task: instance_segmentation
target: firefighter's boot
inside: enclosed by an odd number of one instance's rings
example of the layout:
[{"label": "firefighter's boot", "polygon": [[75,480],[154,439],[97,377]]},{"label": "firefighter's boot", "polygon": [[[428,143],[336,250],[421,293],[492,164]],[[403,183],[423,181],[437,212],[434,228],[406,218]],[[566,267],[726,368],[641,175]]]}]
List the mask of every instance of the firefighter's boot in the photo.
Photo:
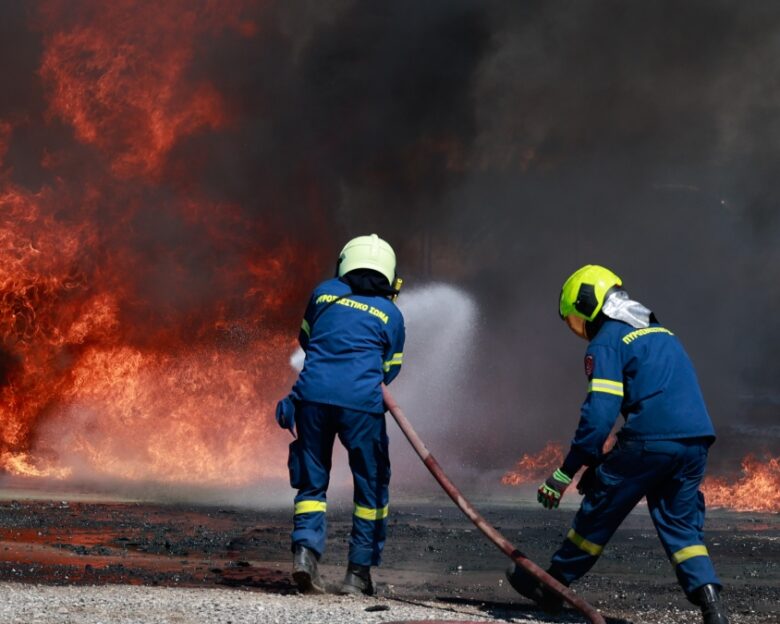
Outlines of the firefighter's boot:
[{"label": "firefighter's boot", "polygon": [[339,591],[340,594],[363,594],[371,597],[375,592],[375,588],[370,575],[370,567],[356,564],[349,562],[346,574]]},{"label": "firefighter's boot", "polygon": [[708,584],[701,587],[694,592],[694,602],[699,605],[702,611],[703,619],[703,624],[728,624],[728,619],[719,595],[718,587],[712,584]]},{"label": "firefighter's boot", "polygon": [[318,559],[316,553],[310,549],[299,545],[295,547],[293,559],[293,579],[302,593],[310,593],[323,594],[326,590],[318,571]]},{"label": "firefighter's boot", "polygon": [[562,598],[551,591],[536,578],[519,566],[514,564],[506,570],[506,576],[511,586],[520,594],[533,601],[546,612],[554,614],[562,610],[563,602]]}]

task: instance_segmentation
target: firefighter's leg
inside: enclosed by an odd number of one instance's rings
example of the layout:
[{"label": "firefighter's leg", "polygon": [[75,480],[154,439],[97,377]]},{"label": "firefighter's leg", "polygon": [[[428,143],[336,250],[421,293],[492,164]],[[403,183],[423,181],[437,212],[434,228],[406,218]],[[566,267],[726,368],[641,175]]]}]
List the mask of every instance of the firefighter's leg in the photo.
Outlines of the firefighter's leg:
[{"label": "firefighter's leg", "polygon": [[553,557],[549,573],[567,586],[588,572],[598,559],[607,543],[623,520],[645,494],[647,488],[656,476],[657,466],[642,464],[642,442],[619,442],[596,471],[597,478],[585,495],[565,540]]},{"label": "firefighter's leg", "polygon": [[676,447],[679,459],[677,470],[667,479],[647,494],[648,507],[660,539],[674,568],[679,582],[688,597],[696,604],[700,602],[696,597],[697,590],[707,585],[712,585],[719,590],[721,586],[703,540],[703,529],[705,513],[704,498],[698,489],[705,471],[707,456],[707,444],[695,441],[664,441],[648,443],[648,448],[656,448],[659,453],[666,447]]},{"label": "firefighter's leg", "polygon": [[294,517],[294,528],[292,534],[292,551],[298,546],[303,546],[313,551],[319,559],[325,549],[326,537],[326,493],[328,488],[332,457],[332,451],[336,433],[336,419],[333,407],[315,403],[301,402],[296,412],[296,426],[298,438],[290,444],[290,451],[288,463],[291,485],[298,490],[295,500]]},{"label": "firefighter's leg", "polygon": [[365,567],[380,565],[386,534],[389,493],[390,467],[385,419],[384,414],[375,414],[343,409],[339,436],[347,450],[354,483],[354,506],[352,531],[350,540],[349,557],[350,563]]}]

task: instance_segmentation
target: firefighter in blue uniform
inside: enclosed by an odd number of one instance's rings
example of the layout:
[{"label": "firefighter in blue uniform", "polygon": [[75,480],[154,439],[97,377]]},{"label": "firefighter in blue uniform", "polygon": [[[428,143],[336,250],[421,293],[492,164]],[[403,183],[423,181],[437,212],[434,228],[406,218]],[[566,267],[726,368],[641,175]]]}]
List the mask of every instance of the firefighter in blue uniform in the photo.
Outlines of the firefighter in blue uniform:
[{"label": "firefighter in blue uniform", "polygon": [[316,567],[326,544],[326,500],[334,441],[337,435],[347,451],[354,482],[354,507],[347,571],[339,593],[374,593],[369,567],[380,564],[387,526],[390,467],[381,383],[389,384],[398,374],[402,364],[405,333],[403,318],[394,301],[401,280],[396,280],[396,259],[392,247],[376,235],[358,237],[348,242],[339,255],[336,277],[319,284],[315,289],[306,309],[298,340],[305,353],[304,365],[291,395],[277,406],[277,421],[297,433],[297,438],[290,446],[288,465],[292,487],[296,488],[292,539],[294,580],[303,592],[324,593],[325,587]]},{"label": "firefighter in blue uniform", "polygon": [[[585,371],[589,384],[575,435],[563,464],[539,487],[537,498],[547,508],[555,508],[578,470],[587,465],[578,487],[584,498],[563,544],[553,556],[548,572],[567,586],[584,575],[593,566],[621,522],[644,496],[656,530],[681,586],[689,600],[701,607],[705,624],[724,624],[728,622],[719,598],[721,586],[703,541],[705,505],[699,486],[705,471],[708,449],[716,437],[694,370],[680,342],[671,331],[660,325],[651,310],[629,298],[619,277],[602,266],[588,265],[573,273],[563,285],[559,307],[560,315],[574,333],[590,342],[585,355]],[[554,612],[561,607],[561,600],[515,565],[506,573],[515,590]],[[626,418],[613,449],[604,455],[601,450],[620,412]]]}]

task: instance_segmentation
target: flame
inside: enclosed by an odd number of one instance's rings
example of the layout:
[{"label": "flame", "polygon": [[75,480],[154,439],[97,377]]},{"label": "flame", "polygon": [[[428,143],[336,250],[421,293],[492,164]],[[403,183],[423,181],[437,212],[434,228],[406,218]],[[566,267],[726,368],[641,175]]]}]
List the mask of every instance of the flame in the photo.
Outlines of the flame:
[{"label": "flame", "polygon": [[[780,509],[780,457],[766,457],[762,460],[749,453],[741,462],[741,476],[736,479],[728,479],[724,477],[706,477],[702,483],[701,490],[709,507],[722,507],[737,511],[776,512]],[[501,484],[517,486],[529,483],[536,484],[551,474],[563,462],[563,446],[555,442],[548,442],[543,449],[534,455],[524,454],[512,470],[506,472],[501,479]],[[605,453],[615,445],[616,437],[611,434],[605,443],[604,448]],[[578,480],[575,476],[575,485]]]},{"label": "flame", "polygon": [[[501,480],[502,484],[516,486],[546,478],[557,468],[561,466],[564,458],[563,447],[560,443],[548,441],[544,448],[535,455],[524,454],[517,463],[514,469],[505,473]],[[614,433],[610,433],[604,443],[601,451],[606,454],[615,445],[617,438]],[[574,480],[575,486],[579,479],[576,476]]]},{"label": "flame", "polygon": [[[67,224],[55,218],[46,204],[53,198],[49,192],[34,195],[8,190],[0,198],[0,340],[0,460],[7,471],[16,474],[62,478],[87,474],[122,479],[238,484],[281,472],[282,461],[262,448],[277,430],[270,428],[273,399],[283,394],[291,374],[285,362],[293,346],[292,332],[275,329],[275,315],[282,315],[291,299],[304,299],[281,267],[303,253],[288,245],[246,258],[241,264],[220,269],[216,280],[243,287],[232,297],[217,300],[209,309],[182,312],[139,299],[138,283],[128,277],[134,271],[145,276],[144,262],[129,249],[115,250],[99,265],[101,242],[93,214],[85,212],[82,220]],[[181,267],[174,267],[171,287],[176,291]]]},{"label": "flame", "polygon": [[51,1],[43,12],[48,25],[54,27],[47,34],[40,73],[49,91],[49,115],[69,123],[80,141],[94,146],[110,159],[112,172],[121,177],[140,175],[159,175],[169,152],[181,140],[202,130],[223,128],[228,122],[226,102],[208,81],[188,79],[197,43],[205,36],[215,36],[229,27],[248,37],[254,33],[252,25],[236,19],[242,7],[235,1],[229,10],[222,9],[217,2],[194,4],[185,0],[173,0],[160,3],[90,2],[78,23],[59,29],[55,24],[69,21],[63,14],[69,7]]},{"label": "flame", "polygon": [[514,469],[505,473],[501,480],[502,484],[516,486],[546,478],[563,463],[563,448],[561,444],[554,442],[548,442],[542,450],[534,455],[524,454],[516,464]]},{"label": "flame", "polygon": [[[308,291],[324,263],[324,247],[293,241],[273,230],[271,220],[252,217],[246,205],[216,199],[199,185],[197,174],[179,166],[176,151],[197,135],[224,131],[237,121],[231,117],[232,104],[197,67],[197,51],[218,37],[257,37],[260,25],[245,15],[242,2],[232,3],[229,12],[218,2],[82,2],[76,9],[68,2],[48,0],[34,20],[43,42],[40,71],[47,114],[41,123],[62,124],[73,134],[41,149],[42,183],[33,191],[17,183],[7,158],[14,142],[14,122],[0,118],[0,468],[15,475],[56,478],[91,478],[238,485],[285,473],[283,433],[273,422],[272,404],[287,391],[294,376],[287,363]],[[319,210],[319,190],[307,179],[306,208],[315,221]],[[37,123],[31,116],[18,123]]]},{"label": "flame", "polygon": [[765,456],[762,460],[749,453],[741,462],[741,470],[742,474],[737,480],[731,480],[721,477],[706,477],[702,484],[701,490],[709,507],[723,507],[739,511],[770,512],[777,512],[780,508],[780,457]]}]

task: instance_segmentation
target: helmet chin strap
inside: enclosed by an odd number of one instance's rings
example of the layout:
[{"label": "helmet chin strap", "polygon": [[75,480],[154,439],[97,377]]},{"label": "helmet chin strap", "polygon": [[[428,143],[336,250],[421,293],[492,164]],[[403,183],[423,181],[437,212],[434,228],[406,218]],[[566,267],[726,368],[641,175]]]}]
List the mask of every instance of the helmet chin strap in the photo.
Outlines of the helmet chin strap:
[{"label": "helmet chin strap", "polygon": [[640,303],[631,299],[626,291],[622,290],[616,290],[608,295],[602,309],[603,314],[609,318],[621,321],[626,323],[637,329],[647,328],[650,324],[652,314],[651,310]]}]

